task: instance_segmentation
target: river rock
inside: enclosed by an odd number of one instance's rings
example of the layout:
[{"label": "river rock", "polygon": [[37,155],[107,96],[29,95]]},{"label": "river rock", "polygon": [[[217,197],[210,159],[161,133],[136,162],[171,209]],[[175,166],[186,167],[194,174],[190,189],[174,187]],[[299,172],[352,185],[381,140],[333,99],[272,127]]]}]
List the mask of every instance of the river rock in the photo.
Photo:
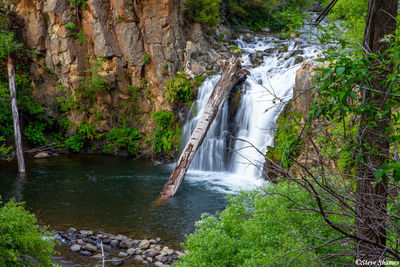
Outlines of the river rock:
[{"label": "river rock", "polygon": [[85,245],[85,249],[92,252],[96,252],[97,250],[97,246],[93,245],[89,243]]},{"label": "river rock", "polygon": [[263,63],[263,56],[264,56],[261,51],[258,51],[258,52],[250,54],[249,57],[250,61],[254,66],[258,66]]},{"label": "river rock", "polygon": [[127,245],[127,240],[122,240],[119,245],[120,247],[124,249],[128,248]]},{"label": "river rock", "polygon": [[163,247],[162,252],[165,252],[163,253],[167,254],[167,251],[170,249],[168,248],[170,247],[167,246]]},{"label": "river rock", "polygon": [[81,250],[80,253],[81,255],[86,256],[91,256],[92,255],[91,252],[85,250]]},{"label": "river rock", "polygon": [[128,253],[124,252],[120,252],[118,255],[118,257],[127,257],[128,255]]},{"label": "river rock", "polygon": [[143,261],[143,260],[142,256],[138,255],[137,254],[134,258],[135,261],[139,261],[139,262]]},{"label": "river rock", "polygon": [[82,239],[78,239],[77,241],[77,245],[78,244],[82,246],[85,246],[86,244]]},{"label": "river rock", "polygon": [[173,249],[169,249],[167,252],[168,255],[172,255],[174,252],[174,250]]},{"label": "river rock", "polygon": [[115,240],[121,241],[125,239],[127,239],[127,237],[122,235],[117,235],[115,238]]},{"label": "river rock", "polygon": [[151,257],[147,257],[146,260],[147,262],[152,263],[153,262],[153,258]]},{"label": "river rock", "polygon": [[149,240],[150,244],[157,244],[158,243],[155,239],[151,239]]},{"label": "river rock", "polygon": [[294,63],[295,65],[304,61],[304,58],[301,56],[297,56],[295,59]]},{"label": "river rock", "polygon": [[127,254],[130,255],[132,255],[136,253],[137,249],[133,248],[131,248],[127,250]]},{"label": "river rock", "polygon": [[150,244],[149,240],[145,240],[147,239],[143,240],[139,243],[139,248],[141,249],[145,249],[149,248]]},{"label": "river rock", "polygon": [[40,159],[47,158],[51,156],[46,152],[39,152],[41,153],[37,153],[34,157]]},{"label": "river rock", "polygon": [[81,245],[77,244],[76,244],[74,245],[73,245],[70,247],[71,251],[76,252],[80,251],[81,249]]},{"label": "river rock", "polygon": [[117,240],[112,240],[111,239],[110,244],[112,248],[117,248],[119,245],[119,241]]},{"label": "river rock", "polygon": [[177,256],[180,257],[184,256],[185,254],[184,253],[180,251],[176,251]]},{"label": "river rock", "polygon": [[77,230],[74,228],[72,227],[68,229],[67,232],[68,233],[75,233]]},{"label": "river rock", "polygon": [[147,255],[150,257],[154,257],[158,254],[160,254],[158,253],[160,252],[155,249],[148,249],[147,251]]},{"label": "river rock", "polygon": [[121,259],[116,257],[113,257],[111,260],[111,264],[114,266],[119,266],[123,264],[124,262],[125,261]]},{"label": "river rock", "polygon": [[156,243],[161,243],[162,239],[159,237],[158,236],[155,240],[158,242]]}]

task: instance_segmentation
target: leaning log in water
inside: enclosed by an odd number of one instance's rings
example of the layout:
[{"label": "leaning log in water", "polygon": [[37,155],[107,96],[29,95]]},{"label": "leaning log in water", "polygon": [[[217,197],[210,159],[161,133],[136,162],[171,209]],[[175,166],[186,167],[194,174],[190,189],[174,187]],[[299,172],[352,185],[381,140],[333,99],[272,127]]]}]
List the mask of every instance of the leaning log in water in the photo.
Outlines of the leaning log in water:
[{"label": "leaning log in water", "polygon": [[11,55],[9,55],[7,65],[8,65],[9,85],[11,98],[11,102],[13,122],[15,139],[16,149],[17,153],[18,169],[19,173],[24,174],[25,174],[25,166],[23,153],[22,146],[21,135],[19,123],[19,117],[17,105],[17,100],[15,84],[15,70],[13,61]]},{"label": "leaning log in water", "polygon": [[200,145],[201,145],[214,119],[218,113],[230,91],[238,82],[243,80],[249,72],[242,68],[239,59],[238,59],[225,62],[222,67],[223,71],[220,79],[216,85],[211,95],[203,114],[200,119],[196,127],[184,149],[177,163],[175,168],[166,184],[164,186],[158,199],[163,200],[173,197],[183,180],[191,161]]}]

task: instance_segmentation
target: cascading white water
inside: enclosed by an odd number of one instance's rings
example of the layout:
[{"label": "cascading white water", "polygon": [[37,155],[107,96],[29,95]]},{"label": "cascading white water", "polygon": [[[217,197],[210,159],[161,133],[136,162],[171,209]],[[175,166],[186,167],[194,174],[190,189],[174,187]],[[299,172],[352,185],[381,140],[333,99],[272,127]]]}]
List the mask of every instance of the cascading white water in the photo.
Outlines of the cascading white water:
[{"label": "cascading white water", "polygon": [[[300,56],[305,60],[315,58],[320,51],[318,47],[310,41],[298,38],[286,41],[282,41],[272,36],[267,36],[259,36],[250,42],[241,39],[237,40],[237,44],[244,52],[242,56],[243,66],[249,70],[250,74],[242,88],[242,96],[239,108],[234,121],[236,129],[234,133],[229,132],[228,111],[228,101],[225,102],[223,107],[214,121],[201,147],[197,152],[191,164],[189,171],[189,180],[194,181],[209,179],[212,184],[223,184],[235,188],[262,183],[259,179],[264,161],[263,155],[269,146],[273,145],[273,135],[276,128],[276,120],[286,104],[292,97],[296,72],[302,63],[295,60]],[[207,79],[199,89],[198,98],[191,111],[194,116],[185,123],[183,130],[183,145],[188,140],[197,123],[220,76],[216,75]],[[250,59],[251,53],[269,51],[263,58],[263,63],[256,67],[252,66]],[[235,135],[233,146],[228,145],[230,134]],[[308,38],[311,36],[304,33],[304,37]]]}]

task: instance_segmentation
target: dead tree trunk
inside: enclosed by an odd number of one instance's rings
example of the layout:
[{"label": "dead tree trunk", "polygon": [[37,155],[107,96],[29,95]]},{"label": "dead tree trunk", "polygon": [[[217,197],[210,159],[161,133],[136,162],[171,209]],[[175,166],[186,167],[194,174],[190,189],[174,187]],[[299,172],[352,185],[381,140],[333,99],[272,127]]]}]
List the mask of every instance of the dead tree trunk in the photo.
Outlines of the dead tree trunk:
[{"label": "dead tree trunk", "polygon": [[14,64],[12,58],[13,57],[9,54],[7,63],[8,67],[9,83],[11,99],[11,103],[13,120],[14,132],[16,149],[17,153],[18,169],[19,173],[24,174],[25,174],[25,165],[22,147],[21,135],[19,121],[19,117],[17,105],[17,100],[15,84],[15,71]]},{"label": "dead tree trunk", "polygon": [[212,123],[223,104],[231,89],[248,74],[248,70],[242,69],[239,59],[233,60],[224,63],[223,67],[223,72],[211,95],[204,112],[183,151],[177,163],[175,168],[166,184],[164,186],[160,194],[159,199],[164,200],[168,199],[174,196],[183,180],[191,161],[193,158],[197,150],[201,145]]}]

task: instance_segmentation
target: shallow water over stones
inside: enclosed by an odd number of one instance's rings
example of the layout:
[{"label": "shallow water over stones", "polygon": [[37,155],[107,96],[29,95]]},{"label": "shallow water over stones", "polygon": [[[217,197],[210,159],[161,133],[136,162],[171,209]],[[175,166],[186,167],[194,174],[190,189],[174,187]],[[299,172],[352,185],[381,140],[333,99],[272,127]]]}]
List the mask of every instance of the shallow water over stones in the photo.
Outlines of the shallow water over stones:
[{"label": "shallow water over stones", "polygon": [[[229,178],[222,173],[207,173],[189,172],[184,183],[174,199],[165,203],[154,202],[168,177],[173,166],[165,165],[156,165],[143,161],[134,161],[126,158],[86,155],[63,155],[55,158],[43,159],[26,158],[27,176],[26,180],[21,180],[17,177],[15,162],[0,162],[0,194],[4,201],[13,197],[20,201],[25,201],[27,209],[36,214],[41,224],[50,225],[52,229],[66,232],[70,227],[123,235],[135,240],[162,238],[162,246],[168,246],[172,249],[179,249],[179,242],[183,242],[185,235],[193,231],[195,222],[200,218],[201,213],[207,212],[213,214],[218,210],[222,210],[226,203],[224,199],[226,194],[240,188],[241,184],[229,184]],[[62,256],[58,261],[69,260],[65,266],[70,266],[71,261],[86,265],[94,262],[70,250],[71,245],[61,246]]]}]

